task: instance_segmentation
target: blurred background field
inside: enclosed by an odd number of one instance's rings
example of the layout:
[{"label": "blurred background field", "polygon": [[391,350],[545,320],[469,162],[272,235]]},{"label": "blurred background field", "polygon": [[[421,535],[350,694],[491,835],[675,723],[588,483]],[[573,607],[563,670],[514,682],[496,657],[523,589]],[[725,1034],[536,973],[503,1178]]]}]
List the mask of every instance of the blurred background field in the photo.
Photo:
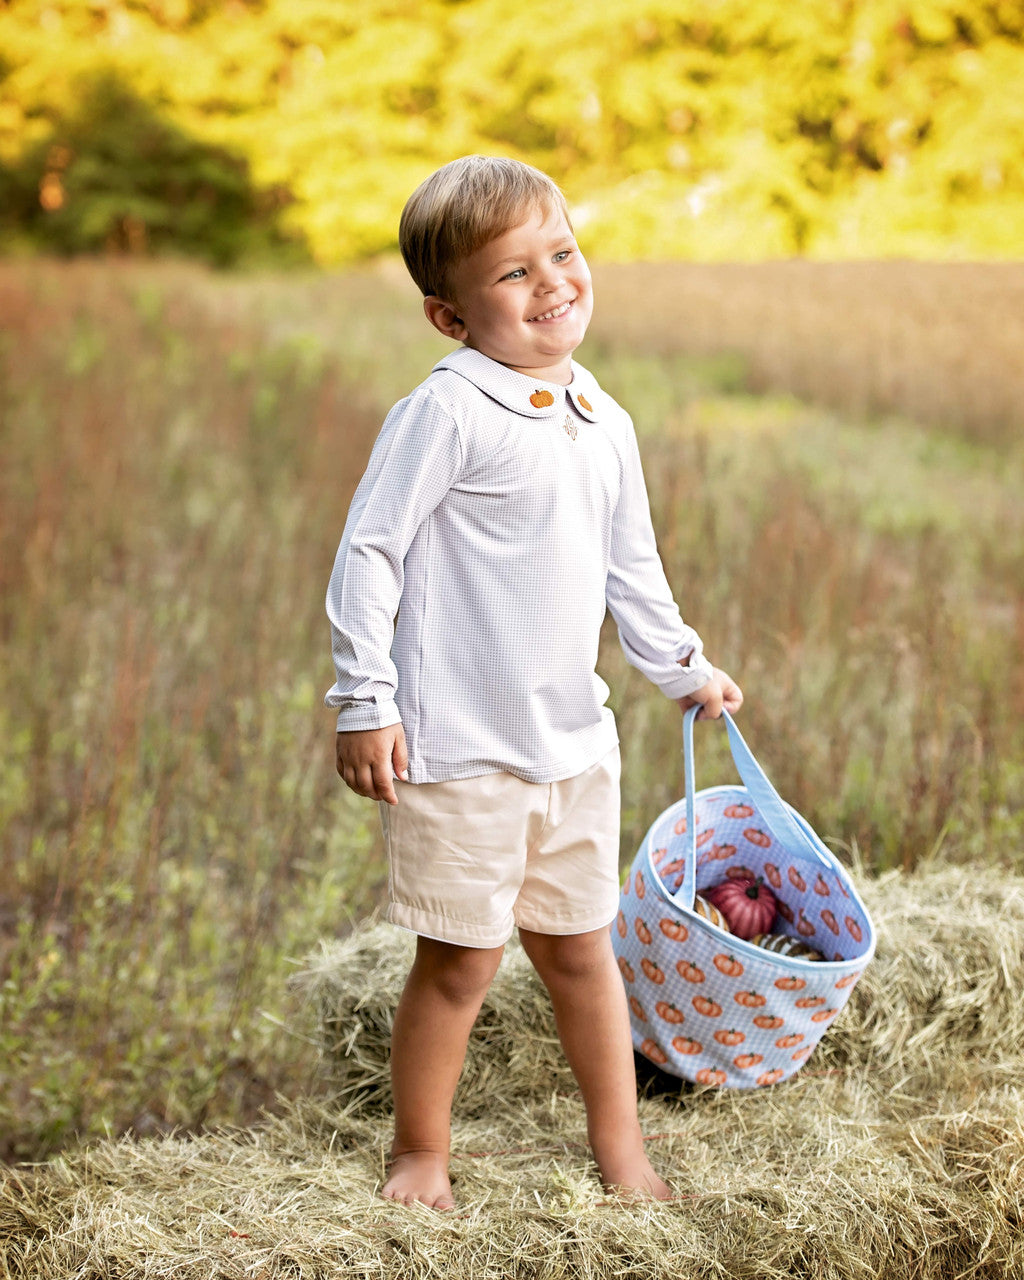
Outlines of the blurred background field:
[{"label": "blurred background field", "polygon": [[[442,354],[397,264],[336,273],[217,275],[193,264],[37,260],[0,264],[0,586],[0,820],[0,1131],[4,1156],[39,1159],[78,1137],[253,1119],[264,1105],[317,1088],[317,1056],[286,980],[302,956],[373,909],[385,877],[374,807],[347,794],[333,772],[332,718],[320,701],[332,678],[322,598],[346,508],[384,411]],[[748,692],[743,729],[783,795],[864,871],[944,861],[1024,870],[1024,670],[1024,476],[1018,366],[1007,354],[1020,328],[1024,267],[783,263],[740,266],[600,267],[596,320],[580,357],[635,414],[662,552],[685,614]],[[622,659],[610,628],[602,650],[624,748],[623,862],[680,786],[679,714]],[[724,734],[703,725],[698,744],[698,784],[729,780]]]}]

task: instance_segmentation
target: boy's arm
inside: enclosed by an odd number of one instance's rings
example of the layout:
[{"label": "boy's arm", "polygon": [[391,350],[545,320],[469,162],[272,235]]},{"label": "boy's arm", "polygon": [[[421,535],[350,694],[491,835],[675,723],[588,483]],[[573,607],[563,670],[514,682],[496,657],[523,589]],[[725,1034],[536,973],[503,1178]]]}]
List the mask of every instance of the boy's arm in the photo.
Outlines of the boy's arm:
[{"label": "boy's arm", "polygon": [[[606,601],[618,628],[620,641],[627,660],[670,697],[681,702],[689,698],[705,703],[699,692],[716,680],[715,670],[703,655],[703,643],[696,630],[684,623],[667,580],[656,542],[635,432],[629,420],[621,449],[622,476],[621,489],[612,521]],[[710,689],[707,696],[715,706],[716,690]]]},{"label": "boy's arm", "polygon": [[[395,621],[405,584],[405,559],[418,530],[450,489],[462,466],[462,446],[455,421],[429,390],[423,386],[392,409],[375,444],[367,469],[353,498],[328,588],[326,606],[330,622],[336,681],[325,697],[326,704],[338,710],[337,731],[345,736],[389,729],[393,755],[402,724],[395,700],[399,676],[391,656]],[[351,747],[338,744],[339,773],[352,755],[354,774],[368,767],[364,745],[356,749],[356,736],[351,736]],[[371,751],[380,768],[380,750]]]}]

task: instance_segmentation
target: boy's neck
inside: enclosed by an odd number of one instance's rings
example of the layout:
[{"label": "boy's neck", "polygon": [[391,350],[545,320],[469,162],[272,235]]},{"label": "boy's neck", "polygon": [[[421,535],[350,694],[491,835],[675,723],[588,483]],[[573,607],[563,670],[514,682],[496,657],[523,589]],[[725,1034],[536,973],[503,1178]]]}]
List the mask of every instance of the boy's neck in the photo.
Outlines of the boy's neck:
[{"label": "boy's neck", "polygon": [[[528,368],[509,364],[499,361],[494,361],[505,367],[530,379],[565,386],[570,386],[574,379],[571,355],[550,366],[532,367]],[[475,350],[467,343],[463,343],[467,348]],[[487,351],[480,354],[488,355]],[[495,358],[488,356],[491,360]]]}]

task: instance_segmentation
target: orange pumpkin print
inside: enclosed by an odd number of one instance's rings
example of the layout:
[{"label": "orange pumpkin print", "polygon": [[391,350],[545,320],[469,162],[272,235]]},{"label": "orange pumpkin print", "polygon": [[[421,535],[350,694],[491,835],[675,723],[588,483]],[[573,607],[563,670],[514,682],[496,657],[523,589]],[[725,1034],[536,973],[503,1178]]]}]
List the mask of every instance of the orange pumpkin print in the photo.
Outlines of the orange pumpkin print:
[{"label": "orange pumpkin print", "polygon": [[800,872],[795,866],[790,866],[787,870],[787,875],[790,882],[798,891],[802,893],[806,891],[806,883]]},{"label": "orange pumpkin print", "polygon": [[763,864],[764,873],[770,884],[776,889],[781,888],[782,881],[780,873],[776,865],[770,862],[767,862]]},{"label": "orange pumpkin print", "polygon": [[836,1016],[839,1011],[837,1008],[829,1008],[820,1010],[812,1015],[811,1021],[818,1023],[827,1021]]},{"label": "orange pumpkin print", "polygon": [[630,894],[631,884],[631,876],[628,872],[623,884],[622,893],[625,897]]},{"label": "orange pumpkin print", "polygon": [[634,923],[634,928],[636,935],[643,945],[648,945],[652,940],[652,936],[648,927],[641,918],[637,917]]},{"label": "orange pumpkin print", "polygon": [[684,1014],[675,1006],[665,1001],[659,1001],[654,1008],[659,1017],[664,1021],[675,1024],[681,1024],[684,1020]]},{"label": "orange pumpkin print", "polygon": [[789,905],[780,899],[777,899],[776,904],[777,910],[780,916],[790,924],[794,924],[794,914]]},{"label": "orange pumpkin print", "polygon": [[744,1033],[736,1029],[720,1030],[714,1033],[714,1039],[721,1044],[730,1047],[743,1043],[746,1037]]},{"label": "orange pumpkin print", "polygon": [[757,1078],[757,1084],[761,1086],[766,1086],[771,1085],[781,1080],[785,1073],[780,1067],[766,1072]]},{"label": "orange pumpkin print", "polygon": [[714,828],[709,828],[698,835],[695,843],[698,848],[714,838]]},{"label": "orange pumpkin print", "polygon": [[593,411],[591,405],[582,393],[578,393],[577,398],[578,402],[584,410],[591,412]]},{"label": "orange pumpkin print", "polygon": [[729,818],[738,819],[747,818],[754,815],[754,807],[744,803],[735,803],[727,806],[723,811],[724,816]]},{"label": "orange pumpkin print", "polygon": [[668,850],[667,847],[662,847],[654,851],[651,856],[652,863],[655,867],[659,867],[661,863],[667,854]]},{"label": "orange pumpkin print", "polygon": [[815,926],[806,917],[803,908],[800,908],[796,927],[799,933],[803,936],[813,936],[816,931]]},{"label": "orange pumpkin print", "polygon": [[836,989],[844,989],[855,984],[860,976],[860,970],[859,971],[846,975],[838,980],[835,984]]},{"label": "orange pumpkin print", "polygon": [[819,872],[814,884],[814,892],[820,896],[830,896],[830,890],[823,876]]},{"label": "orange pumpkin print", "polygon": [[635,889],[638,898],[642,900],[645,896],[646,890],[644,878],[641,871],[637,870],[635,877]]},{"label": "orange pumpkin print", "polygon": [[665,974],[655,963],[645,956],[641,960],[641,967],[646,975],[653,984],[660,985],[665,982]]},{"label": "orange pumpkin print", "polygon": [[799,1049],[791,1055],[791,1060],[796,1061],[801,1061],[807,1058],[812,1053],[815,1046],[811,1045]]},{"label": "orange pumpkin print", "polygon": [[635,1016],[639,1021],[646,1022],[648,1019],[641,1003],[635,995],[629,996],[629,1004],[632,1011]]},{"label": "orange pumpkin print", "polygon": [[786,991],[792,991],[801,990],[807,986],[806,980],[792,975],[788,975],[775,980],[774,984],[778,989]]},{"label": "orange pumpkin print", "polygon": [[692,1003],[697,1012],[707,1017],[719,1017],[722,1013],[722,1007],[708,997],[699,995],[693,998]]},{"label": "orange pumpkin print", "polygon": [[660,1065],[665,1065],[668,1061],[668,1057],[656,1042],[647,1037],[642,1043],[640,1047],[640,1051],[651,1060]]},{"label": "orange pumpkin print", "polygon": [[690,1037],[676,1036],[671,1041],[673,1047],[679,1053],[683,1055],[693,1055],[703,1052],[703,1044],[699,1041]]},{"label": "orange pumpkin print", "polygon": [[538,389],[533,393],[529,397],[531,404],[537,408],[545,408],[554,405],[554,397],[550,391]]},{"label": "orange pumpkin print", "polygon": [[861,942],[863,934],[859,923],[851,916],[845,917],[845,924],[848,931],[855,941]]},{"label": "orange pumpkin print", "polygon": [[752,880],[756,879],[756,873],[751,869],[744,865],[736,865],[727,869],[725,873],[728,879],[747,879]]},{"label": "orange pumpkin print", "polygon": [[664,879],[685,869],[685,859],[681,858],[677,858],[670,862],[663,868],[661,874]]},{"label": "orange pumpkin print", "polygon": [[713,962],[716,968],[724,975],[730,977],[738,977],[742,975],[744,971],[744,965],[734,957],[723,953],[720,953],[713,958]]},{"label": "orange pumpkin print", "polygon": [[736,851],[736,845],[726,844],[714,844],[709,852],[708,857],[712,860],[727,860],[735,855]]},{"label": "orange pumpkin print", "polygon": [[784,1018],[777,1016],[763,1014],[753,1017],[753,1023],[761,1029],[770,1030],[778,1029],[784,1025]]},{"label": "orange pumpkin print", "polygon": [[706,1067],[698,1071],[695,1078],[698,1083],[717,1086],[725,1083],[727,1079],[727,1074],[724,1070]]},{"label": "orange pumpkin print", "polygon": [[833,934],[838,936],[840,929],[839,925],[833,913],[830,909],[826,908],[821,911],[820,915],[823,922],[826,926]]},{"label": "orange pumpkin print", "polygon": [[675,834],[680,835],[685,834],[687,830],[687,819],[684,817],[680,817],[674,825],[674,830]]},{"label": "orange pumpkin print", "polygon": [[826,1003],[825,997],[818,995],[810,995],[798,999],[795,1003],[795,1007],[802,1009],[817,1008]]},{"label": "orange pumpkin print", "polygon": [[620,910],[618,914],[616,924],[618,933],[621,938],[625,938],[627,936],[628,928],[626,918],[623,911]]},{"label": "orange pumpkin print", "polygon": [[668,918],[662,918],[659,922],[659,928],[664,935],[674,941],[683,942],[687,940],[689,933],[687,926],[682,921],[675,921]]},{"label": "orange pumpkin print", "polygon": [[744,1053],[733,1059],[733,1064],[741,1070],[748,1069],[761,1064],[764,1060],[764,1056],[756,1053]]},{"label": "orange pumpkin print", "polygon": [[677,971],[684,980],[695,984],[699,984],[705,982],[705,974],[699,967],[690,961],[684,959],[677,962],[676,967]]},{"label": "orange pumpkin print", "polygon": [[749,828],[743,831],[744,837],[751,843],[758,847],[767,848],[771,846],[772,842],[770,837],[764,831],[754,828]]},{"label": "orange pumpkin print", "polygon": [[778,1038],[775,1043],[778,1048],[783,1049],[793,1047],[801,1043],[804,1038],[804,1034],[794,1032]]},{"label": "orange pumpkin print", "polygon": [[625,957],[617,957],[617,962],[623,977],[627,982],[632,983],[635,981],[635,973]]},{"label": "orange pumpkin print", "polygon": [[763,1007],[766,1003],[766,997],[754,991],[743,991],[736,994],[734,997],[735,1002],[745,1007],[754,1008],[758,1008]]}]

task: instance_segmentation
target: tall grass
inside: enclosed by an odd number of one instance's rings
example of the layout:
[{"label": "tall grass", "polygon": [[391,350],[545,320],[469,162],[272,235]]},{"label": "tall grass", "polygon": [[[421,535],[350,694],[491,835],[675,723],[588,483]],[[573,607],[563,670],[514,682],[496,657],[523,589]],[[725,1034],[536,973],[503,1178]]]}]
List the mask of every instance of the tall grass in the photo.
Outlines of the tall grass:
[{"label": "tall grass", "polygon": [[[284,988],[290,961],[373,905],[384,876],[375,809],[345,792],[333,773],[332,719],[319,703],[331,677],[321,600],[346,508],[383,413],[445,349],[422,321],[413,291],[388,271],[311,278],[215,278],[190,267],[31,264],[1,266],[0,688],[0,1151],[34,1159],[81,1135],[249,1118],[279,1091],[310,1087],[314,1062]],[[711,655],[744,681],[747,736],[784,794],[826,834],[874,866],[912,865],[941,844],[950,856],[1021,866],[1024,591],[1020,453],[993,444],[1003,427],[974,425],[966,407],[955,434],[896,418],[868,421],[784,397],[751,397],[748,365],[727,352],[688,356],[647,350],[639,331],[611,326],[580,353],[636,416],[664,558],[686,615],[705,634]],[[680,784],[678,712],[624,664],[610,629],[602,646],[624,746],[624,859]],[[723,733],[701,726],[698,781],[713,783],[727,767]]]},{"label": "tall grass", "polygon": [[604,266],[595,275],[602,302],[591,330],[603,340],[660,354],[737,355],[744,363],[749,390],[793,392],[848,414],[900,412],[922,422],[951,429],[973,440],[1018,450],[1024,414],[1024,263],[826,262],[783,260],[743,265],[681,263]]}]

